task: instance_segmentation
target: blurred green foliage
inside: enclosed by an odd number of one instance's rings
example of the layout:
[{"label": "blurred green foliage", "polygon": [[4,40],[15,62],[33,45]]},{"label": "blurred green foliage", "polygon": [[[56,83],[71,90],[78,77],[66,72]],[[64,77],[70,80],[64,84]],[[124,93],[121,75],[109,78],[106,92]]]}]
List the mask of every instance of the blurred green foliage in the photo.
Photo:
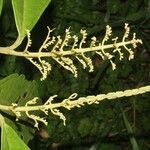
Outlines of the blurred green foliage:
[{"label": "blurred green foliage", "polygon": [[[117,70],[113,71],[107,61],[103,62],[98,57],[91,54],[94,63],[95,69],[94,73],[89,73],[78,64],[79,76],[77,79],[71,74],[53,62],[53,69],[46,80],[41,82],[39,72],[29,63],[24,59],[13,56],[0,56],[0,78],[2,79],[7,76],[16,73],[25,75],[26,79],[36,82],[36,86],[39,96],[44,104],[48,97],[57,94],[58,98],[57,101],[61,101],[75,92],[80,96],[94,95],[100,93],[104,93],[136,87],[150,84],[150,9],[150,4],[149,0],[108,0],[104,1],[100,0],[53,0],[49,6],[45,11],[40,19],[32,31],[32,38],[33,42],[32,49],[34,51],[38,48],[44,39],[47,32],[46,26],[48,25],[52,28],[56,28],[53,34],[56,35],[63,35],[66,28],[70,26],[73,33],[78,34],[81,28],[85,28],[89,34],[89,38],[93,35],[100,39],[103,37],[106,25],[108,24],[112,26],[115,35],[122,37],[124,23],[127,22],[130,24],[132,32],[136,32],[138,37],[143,40],[143,45],[135,50],[135,59],[130,62],[127,60],[120,62],[116,58]],[[66,127],[65,127],[60,119],[50,113],[47,119],[49,123],[48,126],[41,125],[41,130],[34,134],[29,144],[32,149],[42,150],[50,148],[54,143],[58,143],[60,149],[91,150],[118,150],[122,149],[127,150],[133,149],[130,142],[130,136],[123,120],[121,108],[125,111],[128,120],[133,130],[133,135],[137,142],[139,149],[144,150],[148,150],[150,147],[150,137],[148,133],[150,133],[150,106],[149,104],[150,94],[143,94],[145,95],[128,98],[125,98],[121,101],[116,100],[112,101],[104,101],[98,105],[85,106],[78,109],[74,109],[70,111],[62,109],[67,119]],[[12,44],[15,40],[17,36],[17,32],[14,21],[12,9],[7,0],[4,4],[4,8],[0,20],[0,42],[1,46],[6,46]],[[24,48],[25,39],[20,49]],[[43,132],[47,133],[49,137],[45,136]]]}]

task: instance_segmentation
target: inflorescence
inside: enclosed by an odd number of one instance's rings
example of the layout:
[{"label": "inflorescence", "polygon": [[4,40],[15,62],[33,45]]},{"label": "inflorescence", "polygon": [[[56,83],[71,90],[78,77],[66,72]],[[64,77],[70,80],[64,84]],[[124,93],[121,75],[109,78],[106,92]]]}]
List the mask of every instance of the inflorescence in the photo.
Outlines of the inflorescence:
[{"label": "inflorescence", "polygon": [[[23,56],[30,61],[33,65],[37,67],[40,72],[41,72],[42,76],[41,80],[45,80],[46,79],[49,72],[50,70],[51,72],[52,67],[50,63],[43,58],[47,57],[50,57],[58,63],[64,68],[68,70],[72,73],[73,73],[76,78],[78,74],[77,69],[76,65],[75,67],[73,60],[69,56],[74,56],[83,66],[84,69],[89,67],[89,72],[93,72],[94,68],[91,57],[86,56],[87,51],[88,52],[94,52],[100,56],[103,60],[109,60],[112,66],[113,71],[114,70],[116,69],[116,64],[112,60],[117,52],[119,54],[119,58],[120,62],[124,57],[124,54],[122,49],[121,51],[122,46],[129,54],[128,60],[129,59],[130,60],[134,58],[134,54],[130,47],[129,49],[126,45],[131,45],[135,48],[137,47],[137,43],[142,43],[141,39],[136,39],[136,35],[134,32],[133,37],[131,40],[127,40],[129,36],[130,30],[130,29],[127,23],[125,25],[125,32],[121,42],[118,42],[118,37],[112,39],[113,43],[109,44],[105,43],[109,41],[112,34],[112,29],[108,24],[106,27],[106,32],[104,37],[101,43],[94,37],[91,38],[90,45],[87,47],[85,47],[86,44],[87,34],[86,30],[81,29],[80,33],[82,36],[81,40],[75,35],[71,35],[70,28],[66,29],[64,38],[62,40],[61,36],[54,37],[56,36],[54,36],[50,37],[50,33],[54,30],[51,30],[48,26],[48,33],[46,38],[36,54],[36,55],[28,50],[32,43],[30,36],[30,33],[27,29],[27,36],[28,40],[24,53],[27,55]],[[113,52],[108,49],[112,49],[113,47]]]},{"label": "inflorescence", "polygon": [[58,95],[50,96],[50,98],[42,105],[37,105],[39,97],[36,97],[27,102],[25,106],[18,106],[18,105],[13,103],[12,106],[6,106],[0,105],[0,110],[4,110],[11,111],[15,114],[17,120],[22,116],[22,112],[26,114],[28,118],[32,119],[35,123],[34,125],[37,129],[39,126],[39,122],[43,122],[46,126],[48,123],[45,118],[32,114],[32,112],[38,111],[42,111],[45,115],[48,115],[49,110],[55,115],[61,117],[59,118],[63,120],[64,126],[66,123],[66,118],[62,112],[60,112],[59,108],[63,107],[69,110],[76,107],[80,108],[86,104],[90,105],[93,104],[98,104],[102,101],[106,99],[110,100],[115,99],[117,99],[123,97],[127,97],[141,94],[145,93],[150,92],[150,86],[147,86],[139,88],[129,90],[113,92],[107,93],[109,94],[101,94],[94,96],[95,95],[85,97],[81,97],[77,99],[76,99],[78,95],[76,94],[78,93],[74,93],[69,97],[61,102],[52,103],[57,96]]},{"label": "inflorescence", "polygon": [[[73,60],[70,58],[73,56],[82,64],[84,69],[89,67],[89,72],[91,72],[95,69],[92,63],[92,59],[85,54],[89,52],[94,52],[100,56],[104,60],[109,60],[112,66],[112,69],[115,70],[116,69],[116,65],[113,60],[117,52],[120,61],[125,57],[125,53],[121,48],[125,49],[128,53],[128,60],[134,59],[134,54],[130,47],[129,49],[127,45],[132,45],[135,49],[138,43],[142,43],[141,39],[136,39],[136,33],[133,33],[133,36],[131,40],[127,40],[129,37],[130,29],[127,23],[125,25],[125,32],[122,41],[118,42],[118,37],[113,38],[111,44],[108,44],[112,35],[112,29],[108,24],[106,27],[106,33],[101,43],[95,38],[97,37],[92,37],[89,46],[85,47],[87,44],[87,34],[86,30],[82,30],[82,28],[80,32],[83,37],[79,40],[78,36],[74,35],[71,35],[70,28],[66,29],[64,38],[61,38],[61,36],[54,36],[50,37],[50,33],[53,31],[48,26],[48,33],[46,38],[41,46],[37,52],[30,52],[29,49],[32,43],[31,36],[29,30],[27,30],[27,37],[28,39],[27,44],[23,52],[21,52],[10,49],[1,48],[0,53],[17,56],[24,57],[32,63],[41,72],[42,76],[41,80],[45,80],[47,77],[49,72],[52,68],[51,64],[44,58],[51,58],[61,65],[63,67],[73,73],[76,78],[78,74],[77,72],[77,68],[74,64]],[[18,106],[18,104],[14,103],[10,106],[0,105],[0,110],[12,111],[15,115],[17,121],[21,117],[23,112],[25,113],[28,118],[32,119],[35,123],[35,127],[39,128],[38,127],[39,121],[47,125],[46,119],[31,113],[37,111],[41,111],[48,115],[49,110],[55,115],[59,116],[63,121],[65,126],[66,118],[62,112],[58,108],[63,107],[69,110],[75,107],[80,107],[86,104],[99,104],[99,102],[105,99],[116,99],[122,97],[126,97],[134,95],[142,94],[150,91],[150,86],[146,86],[140,88],[122,91],[112,92],[105,94],[101,94],[94,96],[81,97],[75,100],[77,93],[72,94],[69,98],[66,99],[61,102],[56,103],[52,103],[57,96],[57,95],[52,96],[42,105],[37,105],[38,97],[33,98],[33,99],[28,101],[25,106]]]}]

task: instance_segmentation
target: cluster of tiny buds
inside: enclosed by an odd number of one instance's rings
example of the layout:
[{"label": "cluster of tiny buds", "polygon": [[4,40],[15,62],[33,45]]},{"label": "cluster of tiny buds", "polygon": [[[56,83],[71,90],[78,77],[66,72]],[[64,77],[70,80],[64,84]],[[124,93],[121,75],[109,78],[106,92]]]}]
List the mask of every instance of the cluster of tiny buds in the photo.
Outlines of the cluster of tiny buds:
[{"label": "cluster of tiny buds", "polygon": [[125,24],[125,31],[124,38],[128,38],[130,31],[130,29],[128,25],[130,24],[126,23]]},{"label": "cluster of tiny buds", "polygon": [[25,54],[26,53],[28,52],[28,48],[31,47],[32,42],[31,38],[31,34],[29,30],[26,30],[27,34],[27,37],[28,41],[24,50]]},{"label": "cluster of tiny buds", "polygon": [[133,40],[132,38],[133,43],[132,44],[134,48],[136,48],[138,43],[142,44],[143,43],[141,39],[136,39],[136,33],[133,33]]},{"label": "cluster of tiny buds", "polygon": [[[30,53],[28,49],[31,45],[32,42],[30,38],[30,33],[28,29],[27,32],[27,36],[28,40],[27,45],[24,51],[29,55],[25,57],[25,58],[29,60],[33,65],[37,67],[40,72],[41,72],[42,76],[41,80],[45,80],[47,77],[52,68],[49,62],[46,61],[44,57],[50,57],[64,68],[74,74],[74,78],[78,76],[77,68],[74,64],[74,62],[71,58],[71,56],[75,56],[76,59],[82,64],[84,69],[89,67],[89,72],[91,72],[95,69],[92,63],[92,59],[85,54],[88,52],[94,52],[97,54],[104,60],[108,59],[109,60],[113,70],[117,69],[116,68],[116,64],[112,61],[115,56],[115,52],[119,54],[119,58],[120,62],[124,57],[124,54],[122,50],[121,51],[121,47],[125,47],[123,48],[128,51],[129,55],[128,59],[130,60],[134,58],[134,54],[132,50],[126,46],[130,45],[134,45],[133,46],[135,49],[137,47],[137,43],[142,43],[141,39],[136,39],[136,35],[134,32],[133,37],[134,38],[130,40],[126,40],[129,36],[130,29],[127,23],[126,23],[124,29],[125,27],[125,32],[121,42],[118,42],[118,37],[112,39],[113,43],[109,44],[105,43],[108,42],[112,34],[112,29],[108,24],[106,27],[106,32],[102,42],[98,42],[96,38],[97,37],[92,37],[89,46],[85,47],[87,36],[88,35],[86,31],[86,30],[81,29],[80,32],[82,36],[80,40],[77,36],[78,35],[71,35],[70,28],[66,29],[64,38],[61,38],[61,36],[54,37],[54,36],[50,37],[50,33],[55,29],[51,30],[48,26],[48,33],[46,38],[43,43],[39,49],[37,58],[33,58],[31,53]],[[114,51],[109,51],[112,47]],[[45,56],[42,55],[45,54]]]},{"label": "cluster of tiny buds", "polygon": [[108,24],[106,27],[106,33],[104,38],[103,41],[108,41],[110,36],[112,35],[112,29]]},{"label": "cluster of tiny buds", "polygon": [[60,51],[63,51],[63,48],[66,46],[68,46],[69,39],[71,39],[70,30],[70,26],[67,30],[66,28],[65,34],[66,32],[65,37],[62,44],[60,48]]},{"label": "cluster of tiny buds", "polygon": [[81,28],[80,33],[82,34],[82,38],[80,44],[79,45],[79,49],[81,49],[84,42],[85,43],[87,42],[85,41],[87,37],[87,33],[86,30],[82,30]]},{"label": "cluster of tiny buds", "polygon": [[[29,118],[33,120],[34,120],[35,124],[34,127],[38,128],[39,122],[41,122],[46,125],[49,123],[45,120],[47,119],[42,118],[39,116],[37,116],[33,114],[29,114],[28,110],[27,112],[26,110],[25,112],[28,118]],[[31,105],[35,105],[37,103],[38,99],[38,97],[36,97],[26,103],[25,107],[27,107]]]},{"label": "cluster of tiny buds", "polygon": [[96,45],[97,40],[95,36],[91,38],[91,42],[90,47],[95,47]]}]

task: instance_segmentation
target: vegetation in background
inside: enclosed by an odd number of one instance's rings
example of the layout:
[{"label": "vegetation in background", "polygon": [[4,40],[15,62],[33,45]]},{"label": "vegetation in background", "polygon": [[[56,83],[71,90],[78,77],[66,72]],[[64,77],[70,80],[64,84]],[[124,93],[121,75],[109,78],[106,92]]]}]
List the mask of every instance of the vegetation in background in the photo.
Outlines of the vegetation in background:
[{"label": "vegetation in background", "polygon": [[[149,41],[150,37],[150,4],[148,0],[108,0],[104,1],[100,0],[52,0],[48,7],[46,8],[50,0],[42,4],[42,0],[39,3],[41,8],[34,8],[26,12],[21,9],[22,4],[17,0],[13,0],[13,7],[10,0],[0,0],[0,46],[8,46],[14,43],[18,36],[17,28],[22,39],[16,42],[22,43],[18,49],[24,49],[27,39],[24,39],[26,29],[31,30],[32,41],[31,51],[33,52],[39,48],[45,38],[47,31],[46,25],[55,29],[52,34],[53,37],[59,35],[64,36],[64,32],[69,26],[72,32],[80,37],[80,29],[86,29],[88,34],[88,42],[92,36],[96,36],[101,41],[105,33],[105,26],[110,25],[113,29],[113,34],[121,38],[124,33],[122,28],[127,21],[130,24],[132,33],[136,32],[138,38],[142,39],[143,44],[135,50],[135,58],[129,62],[127,58],[120,62],[118,58],[113,60],[117,65],[117,69],[112,71],[109,61],[103,61],[93,53],[89,53],[95,67],[94,72],[90,73],[86,70],[83,70],[82,65],[76,62],[78,69],[78,78],[74,78],[72,74],[53,61],[50,62],[54,68],[45,81],[40,81],[41,76],[37,69],[25,59],[13,56],[0,55],[0,104],[10,104],[13,102],[23,105],[29,100],[36,96],[40,97],[40,103],[45,103],[49,96],[58,95],[57,101],[61,101],[73,93],[78,93],[79,97],[83,96],[94,95],[133,88],[136,88],[150,84],[150,45]],[[7,139],[8,143],[12,136],[21,136],[24,142],[33,150],[35,149],[39,150],[54,149],[51,147],[61,147],[58,149],[93,150],[118,150],[123,149],[128,150],[133,149],[148,150],[150,147],[150,106],[149,104],[150,94],[147,93],[140,96],[135,96],[128,98],[124,97],[121,101],[116,100],[112,101],[104,101],[97,105],[91,105],[69,111],[61,108],[67,119],[65,127],[62,121],[51,113],[45,118],[49,121],[47,126],[41,124],[38,131],[33,127],[34,125],[30,120],[26,118],[14,123],[15,118],[10,114],[6,112],[0,112],[5,117],[5,121],[0,117],[2,124],[2,133],[9,131],[13,133],[7,137],[3,135],[2,140]],[[22,16],[16,16],[21,20],[16,27],[13,11],[14,7],[22,10]],[[37,16],[32,24],[27,21],[34,9],[39,10],[35,16]],[[26,6],[31,5],[35,6],[36,0],[30,3],[30,0],[26,0]],[[17,135],[12,129],[12,128],[19,134]],[[42,15],[41,7],[44,12]],[[3,3],[3,8],[1,7]]]}]

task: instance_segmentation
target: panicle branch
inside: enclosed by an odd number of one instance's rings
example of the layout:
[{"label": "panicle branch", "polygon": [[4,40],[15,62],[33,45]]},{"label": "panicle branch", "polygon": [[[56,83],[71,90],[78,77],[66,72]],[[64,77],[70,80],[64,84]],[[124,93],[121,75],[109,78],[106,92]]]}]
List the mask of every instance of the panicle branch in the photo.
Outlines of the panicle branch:
[{"label": "panicle branch", "polygon": [[8,106],[0,105],[0,110],[4,110],[11,111],[16,115],[17,121],[22,115],[22,113],[25,113],[28,118],[32,119],[35,123],[35,127],[39,128],[38,127],[40,121],[46,125],[47,125],[47,120],[39,116],[33,114],[31,113],[37,111],[41,111],[46,115],[48,115],[49,109],[54,115],[59,116],[59,118],[63,120],[64,126],[65,124],[66,118],[62,112],[61,113],[59,108],[65,108],[69,110],[76,107],[80,108],[86,104],[90,105],[93,104],[98,104],[102,101],[106,99],[111,100],[120,98],[125,97],[133,96],[145,93],[150,92],[150,86],[144,86],[144,87],[133,89],[122,91],[112,92],[105,94],[94,95],[85,97],[81,97],[77,99],[76,99],[78,95],[76,94],[78,93],[73,93],[72,95],[65,99],[61,102],[57,103],[52,103],[57,96],[57,95],[52,96],[42,105],[37,105],[38,98],[36,97],[27,102],[25,106],[19,106],[16,104],[12,104],[12,106]]},{"label": "panicle branch", "polygon": [[[108,59],[112,65],[112,69],[115,70],[116,69],[116,65],[113,60],[113,59],[118,53],[120,62],[125,56],[125,55],[122,49],[123,47],[129,54],[128,59],[130,60],[134,58],[134,54],[131,48],[127,47],[131,45],[134,47],[132,48],[136,48],[138,43],[142,43],[141,39],[136,39],[136,35],[137,34],[133,33],[133,37],[131,40],[127,40],[129,36],[130,30],[130,29],[127,23],[125,25],[125,32],[121,42],[118,42],[118,37],[112,39],[112,43],[108,44],[112,35],[112,29],[108,24],[106,27],[106,32],[104,37],[101,43],[97,41],[96,37],[92,37],[89,46],[86,45],[87,34],[86,30],[81,30],[80,32],[82,36],[81,41],[76,35],[72,35],[70,31],[70,26],[67,30],[66,28],[64,39],[60,36],[54,37],[55,36],[50,37],[50,33],[55,29],[51,30],[48,26],[48,33],[43,43],[37,52],[34,53],[29,51],[29,47],[30,47],[32,42],[30,37],[30,33],[27,29],[27,37],[28,41],[26,47],[24,51],[24,55],[21,55],[31,62],[40,71],[42,75],[41,80],[45,80],[52,68],[51,64],[47,61],[45,59],[46,57],[50,57],[64,68],[72,73],[76,78],[78,74],[78,70],[73,60],[72,61],[72,56],[73,56],[82,64],[83,68],[83,69],[88,68],[89,68],[89,72],[90,72],[94,71],[94,67],[92,63],[92,59],[85,53],[91,52],[95,52],[97,54],[104,60]],[[114,50],[109,50],[112,49]]]},{"label": "panicle branch", "polygon": [[112,29],[108,24],[106,27],[106,32],[102,42],[99,42],[96,37],[92,37],[90,41],[86,41],[87,39],[88,34],[87,34],[86,30],[81,29],[80,33],[81,35],[81,39],[79,39],[77,35],[73,35],[70,31],[70,26],[67,30],[66,28],[64,39],[59,35],[55,37],[56,36],[50,36],[54,29],[51,30],[48,26],[48,32],[46,38],[37,52],[32,52],[29,50],[31,46],[32,42],[31,37],[29,30],[27,30],[27,41],[28,39],[25,49],[22,51],[16,51],[10,47],[0,47],[0,53],[2,54],[18,56],[23,57],[30,61],[40,72],[42,76],[40,80],[45,80],[52,69],[52,67],[47,58],[51,58],[52,59],[59,64],[64,68],[69,71],[76,77],[78,76],[78,70],[74,62],[75,59],[71,59],[74,57],[78,62],[82,64],[83,68],[84,69],[88,68],[90,73],[94,70],[94,66],[93,65],[92,60],[87,53],[92,52],[94,52],[100,56],[102,60],[109,60],[112,66],[112,69],[115,70],[116,68],[116,64],[114,63],[114,59],[116,55],[118,55],[120,61],[125,57],[126,57],[124,49],[128,52],[128,59],[130,60],[134,58],[134,54],[131,48],[131,47],[136,48],[138,43],[142,44],[142,40],[136,38],[136,33],[133,33],[133,36],[131,40],[128,40],[129,36],[130,29],[127,23],[125,25],[125,32],[122,41],[118,41],[118,37],[112,38],[112,40],[110,39],[112,35]]}]

